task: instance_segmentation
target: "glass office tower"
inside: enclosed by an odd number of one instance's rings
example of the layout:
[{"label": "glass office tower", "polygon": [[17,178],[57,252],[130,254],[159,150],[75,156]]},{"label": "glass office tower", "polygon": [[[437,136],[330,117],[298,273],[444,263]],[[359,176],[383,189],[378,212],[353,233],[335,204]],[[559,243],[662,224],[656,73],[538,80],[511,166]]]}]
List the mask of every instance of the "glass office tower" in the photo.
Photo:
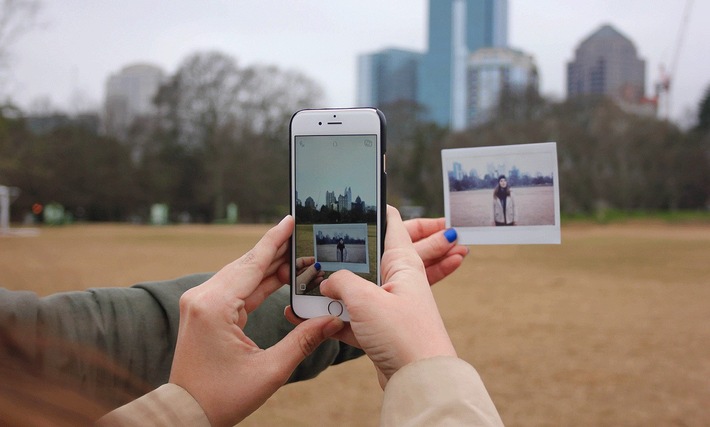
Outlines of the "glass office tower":
[{"label": "glass office tower", "polygon": [[418,100],[427,110],[427,119],[432,120],[441,125],[457,130],[466,127],[466,69],[468,55],[482,47],[507,47],[507,0],[429,0],[429,16],[428,49],[420,63],[417,94]]},{"label": "glass office tower", "polygon": [[358,56],[358,66],[357,75],[358,81],[357,106],[372,106],[380,108],[386,105],[399,101],[417,101],[417,70],[422,53],[407,50],[390,48],[370,54],[366,54]]}]

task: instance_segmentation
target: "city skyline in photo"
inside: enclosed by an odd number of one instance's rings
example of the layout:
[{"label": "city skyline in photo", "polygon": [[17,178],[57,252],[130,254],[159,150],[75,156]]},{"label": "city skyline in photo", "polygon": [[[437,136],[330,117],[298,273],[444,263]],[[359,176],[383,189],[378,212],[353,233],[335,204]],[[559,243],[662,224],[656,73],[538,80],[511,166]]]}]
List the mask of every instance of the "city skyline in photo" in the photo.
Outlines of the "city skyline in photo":
[{"label": "city skyline in photo", "polygon": [[318,207],[326,203],[326,192],[335,192],[337,197],[350,188],[353,203],[358,196],[369,205],[376,205],[376,191],[377,173],[376,168],[377,144],[372,143],[368,145],[365,141],[374,141],[374,135],[362,136],[311,136],[297,137],[295,147],[295,184],[299,199],[304,204],[307,197],[311,196]]}]

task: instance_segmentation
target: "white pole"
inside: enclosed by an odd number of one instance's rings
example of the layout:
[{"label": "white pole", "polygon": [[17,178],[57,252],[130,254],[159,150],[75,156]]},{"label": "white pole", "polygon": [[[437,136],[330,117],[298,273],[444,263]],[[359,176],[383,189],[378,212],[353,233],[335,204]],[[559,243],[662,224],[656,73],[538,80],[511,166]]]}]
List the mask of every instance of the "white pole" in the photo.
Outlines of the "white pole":
[{"label": "white pole", "polygon": [[9,187],[5,186],[0,186],[0,234],[5,234],[9,233],[9,217],[10,195],[10,191]]}]

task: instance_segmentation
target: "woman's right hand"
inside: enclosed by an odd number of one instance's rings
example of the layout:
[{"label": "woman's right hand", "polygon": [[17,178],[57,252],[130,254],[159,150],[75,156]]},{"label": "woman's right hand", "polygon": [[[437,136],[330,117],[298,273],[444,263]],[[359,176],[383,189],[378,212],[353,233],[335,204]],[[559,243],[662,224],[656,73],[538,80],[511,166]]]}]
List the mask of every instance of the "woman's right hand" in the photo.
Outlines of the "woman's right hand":
[{"label": "woman's right hand", "polygon": [[366,352],[377,368],[380,375],[380,383],[383,388],[390,377],[402,367],[419,360],[437,356],[457,356],[442,320],[430,289],[424,265],[414,246],[397,210],[388,206],[387,217],[387,233],[385,239],[385,250],[381,261],[383,283],[382,288],[346,270],[338,271],[321,283],[320,291],[328,297],[343,301],[351,318],[350,323],[333,337],[357,345]]}]

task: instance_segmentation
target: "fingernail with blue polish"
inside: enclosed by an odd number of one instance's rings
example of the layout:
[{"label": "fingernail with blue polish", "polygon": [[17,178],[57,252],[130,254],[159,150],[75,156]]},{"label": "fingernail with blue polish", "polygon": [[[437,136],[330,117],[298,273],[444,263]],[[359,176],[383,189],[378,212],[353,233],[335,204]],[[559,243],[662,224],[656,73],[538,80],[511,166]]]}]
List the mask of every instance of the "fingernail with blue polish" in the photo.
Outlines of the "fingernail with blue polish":
[{"label": "fingernail with blue polish", "polygon": [[314,265],[315,269],[318,271],[322,270],[321,269],[321,264],[318,262],[317,261]]},{"label": "fingernail with blue polish", "polygon": [[450,228],[445,231],[444,235],[449,243],[450,243],[454,242],[457,238],[457,233],[455,229],[454,228]]}]

